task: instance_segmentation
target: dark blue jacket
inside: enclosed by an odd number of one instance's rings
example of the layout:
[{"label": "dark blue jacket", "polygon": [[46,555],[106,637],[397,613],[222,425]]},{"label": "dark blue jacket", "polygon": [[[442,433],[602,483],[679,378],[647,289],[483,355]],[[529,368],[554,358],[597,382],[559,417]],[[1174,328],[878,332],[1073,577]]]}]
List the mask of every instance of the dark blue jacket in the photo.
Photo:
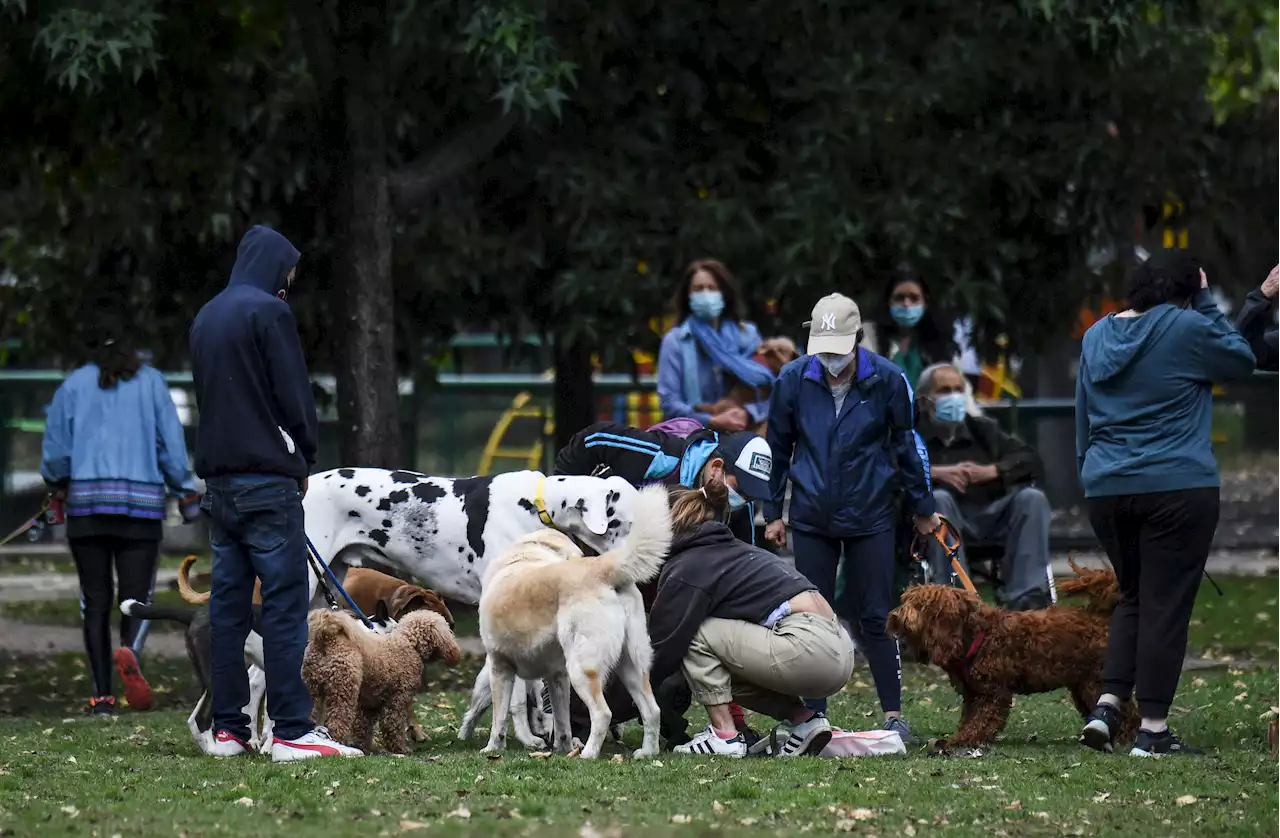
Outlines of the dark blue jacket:
[{"label": "dark blue jacket", "polygon": [[862,537],[892,529],[897,519],[896,499],[900,489],[905,489],[907,512],[918,515],[933,514],[935,506],[931,490],[927,449],[914,427],[914,396],[901,370],[885,358],[859,348],[854,382],[837,417],[833,397],[820,361],[816,356],[803,356],[784,367],[772,392],[767,437],[774,454],[775,497],[764,509],[767,522],[781,518],[786,479],[789,475],[793,486],[789,522],[794,529],[836,537]]},{"label": "dark blue jacket", "polygon": [[201,309],[191,327],[190,347],[199,420],[195,451],[195,471],[203,478],[229,474],[281,474],[302,481],[314,466],[317,446],[317,413],[295,320],[287,303],[276,295],[286,288],[288,275],[301,254],[278,232],[263,226],[254,226],[243,236],[228,286]]}]

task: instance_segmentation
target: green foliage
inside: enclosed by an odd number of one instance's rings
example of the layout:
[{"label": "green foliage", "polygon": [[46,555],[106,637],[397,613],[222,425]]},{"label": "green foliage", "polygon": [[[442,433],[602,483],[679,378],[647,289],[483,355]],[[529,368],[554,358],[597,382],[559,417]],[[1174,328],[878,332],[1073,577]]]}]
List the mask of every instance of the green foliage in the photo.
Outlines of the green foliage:
[{"label": "green foliage", "polygon": [[574,63],[558,58],[558,46],[547,33],[545,15],[513,5],[481,3],[474,8],[470,18],[463,27],[464,50],[488,70],[500,86],[494,98],[502,102],[504,113],[517,106],[527,118],[546,108],[559,120],[561,114],[561,104],[569,97],[566,88],[575,85]]}]

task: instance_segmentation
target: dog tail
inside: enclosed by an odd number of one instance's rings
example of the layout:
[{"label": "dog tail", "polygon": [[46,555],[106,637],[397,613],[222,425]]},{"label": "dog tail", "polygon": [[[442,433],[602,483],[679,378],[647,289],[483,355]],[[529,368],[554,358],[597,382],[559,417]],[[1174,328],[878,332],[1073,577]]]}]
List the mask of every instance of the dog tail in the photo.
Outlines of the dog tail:
[{"label": "dog tail", "polygon": [[186,626],[190,626],[199,609],[195,607],[169,606],[146,604],[133,599],[127,599],[119,605],[122,613],[128,616],[148,620],[164,620],[177,622]]},{"label": "dog tail", "polygon": [[183,561],[179,569],[177,579],[180,594],[185,601],[196,605],[206,603],[210,598],[210,593],[196,591],[191,585],[189,579],[190,568],[199,558],[194,555],[189,555]]},{"label": "dog tail", "polygon": [[635,505],[632,528],[623,546],[598,558],[585,559],[595,564],[599,563],[606,579],[615,587],[646,582],[654,578],[658,573],[669,552],[672,539],[672,523],[667,489],[661,485],[641,488]]}]

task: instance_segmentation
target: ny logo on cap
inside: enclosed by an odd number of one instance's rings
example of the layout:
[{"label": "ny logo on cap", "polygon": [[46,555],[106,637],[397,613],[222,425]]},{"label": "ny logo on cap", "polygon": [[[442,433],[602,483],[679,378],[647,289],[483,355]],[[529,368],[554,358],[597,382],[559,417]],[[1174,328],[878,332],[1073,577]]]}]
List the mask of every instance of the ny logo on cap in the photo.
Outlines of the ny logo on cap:
[{"label": "ny logo on cap", "polygon": [[823,331],[834,331],[836,328],[836,317],[834,313],[827,313],[822,316],[820,327]]},{"label": "ny logo on cap", "polygon": [[771,475],[771,457],[758,453],[752,453],[748,468],[748,472],[752,472],[765,479],[769,479]]}]

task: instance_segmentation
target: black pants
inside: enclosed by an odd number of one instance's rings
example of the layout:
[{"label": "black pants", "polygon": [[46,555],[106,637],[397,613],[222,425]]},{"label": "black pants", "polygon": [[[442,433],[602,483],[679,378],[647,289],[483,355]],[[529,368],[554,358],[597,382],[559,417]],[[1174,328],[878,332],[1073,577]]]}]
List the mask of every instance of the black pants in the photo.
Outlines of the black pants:
[{"label": "black pants", "polygon": [[[81,586],[84,640],[93,681],[94,697],[114,695],[111,672],[113,647],[111,641],[111,615],[118,612],[118,603],[128,599],[150,602],[158,555],[158,541],[134,539],[108,535],[69,539]],[[121,614],[121,646],[132,646],[141,621]],[[113,566],[118,583],[118,598],[113,591]]]},{"label": "black pants", "polygon": [[1147,494],[1101,497],[1088,500],[1090,522],[1116,571],[1121,597],[1111,620],[1106,664],[1103,673],[1103,691],[1127,700],[1134,691],[1143,718],[1166,718],[1176,692],[1187,645],[1189,622],[1219,517],[1219,491],[1217,487]]}]

